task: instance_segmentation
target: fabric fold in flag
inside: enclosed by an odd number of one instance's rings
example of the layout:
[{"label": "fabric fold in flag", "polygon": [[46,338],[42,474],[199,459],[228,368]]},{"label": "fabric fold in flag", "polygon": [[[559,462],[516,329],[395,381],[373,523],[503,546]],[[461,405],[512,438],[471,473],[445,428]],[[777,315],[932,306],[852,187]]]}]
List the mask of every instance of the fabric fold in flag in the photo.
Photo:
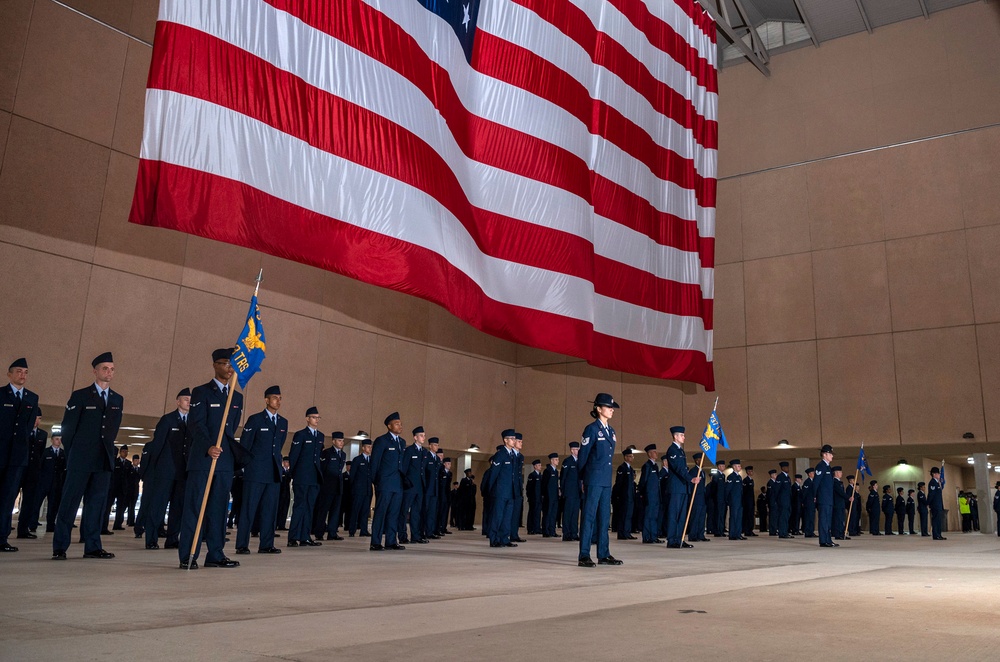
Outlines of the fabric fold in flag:
[{"label": "fabric fold in flag", "polygon": [[711,413],[700,443],[700,447],[710,461],[711,465],[715,466],[717,459],[717,450],[719,445],[727,449],[729,448],[728,443],[717,415],[717,411],[713,409]]},{"label": "fabric fold in flag", "polygon": [[598,367],[715,387],[712,362],[718,93],[716,29],[695,0],[471,0],[467,2],[356,0],[161,0],[147,87],[143,139],[130,222],[186,232],[287,258],[429,300],[486,333],[527,345],[584,359]]},{"label": "fabric fold in flag", "polygon": [[873,474],[869,466],[864,450],[863,446],[862,446],[859,453],[859,457],[857,463],[857,470],[862,473],[862,475],[866,474],[871,477]]},{"label": "fabric fold in flag", "polygon": [[258,372],[265,357],[266,349],[265,333],[256,295],[253,295],[245,324],[234,349],[231,359],[231,364],[235,372],[241,389],[245,389],[252,376]]}]

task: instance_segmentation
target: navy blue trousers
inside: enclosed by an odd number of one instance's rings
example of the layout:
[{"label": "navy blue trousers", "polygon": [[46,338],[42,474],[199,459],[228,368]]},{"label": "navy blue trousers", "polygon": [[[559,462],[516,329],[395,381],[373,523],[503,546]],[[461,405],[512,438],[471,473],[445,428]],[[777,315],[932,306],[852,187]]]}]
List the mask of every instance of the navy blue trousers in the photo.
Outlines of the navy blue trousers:
[{"label": "navy blue trousers", "polygon": [[611,487],[595,486],[587,486],[585,491],[581,528],[579,558],[590,557],[590,549],[593,542],[596,538],[598,559],[610,556],[608,530],[610,517]]},{"label": "navy blue trousers", "polygon": [[581,507],[579,496],[567,497],[564,502],[563,519],[562,525],[563,540],[570,540],[579,537],[580,505]]},{"label": "navy blue trousers", "polygon": [[742,535],[742,501],[741,499],[729,504],[729,539],[734,540],[738,540]]},{"label": "navy blue trousers", "polygon": [[[209,495],[204,514],[202,530],[197,533],[197,543],[192,560],[198,560],[203,538],[207,548],[206,561],[218,562],[225,558],[224,551],[230,492],[233,480],[233,473],[215,471],[209,489]],[[189,471],[186,482],[178,551],[181,562],[187,560],[196,536],[196,528],[208,477],[208,470]]]},{"label": "navy blue trousers", "polygon": [[143,529],[145,533],[145,545],[158,544],[159,532],[165,517],[174,481],[170,479],[154,479],[143,482],[143,493],[138,522],[136,526],[137,533]]},{"label": "navy blue trousers", "polygon": [[398,522],[402,505],[403,493],[399,491],[383,491],[376,486],[375,510],[373,518],[371,544],[382,544],[383,534],[385,538],[384,545],[393,545],[398,544]]},{"label": "navy blue trousers", "polygon": [[833,504],[818,504],[818,528],[819,544],[832,543],[832,538],[831,534],[832,528],[832,518]]},{"label": "navy blue trousers", "polygon": [[361,533],[366,535],[370,534],[368,524],[371,505],[371,493],[368,491],[356,491],[352,493],[348,526],[349,534],[353,536],[359,528]]},{"label": "navy blue trousers", "polygon": [[660,507],[658,494],[656,499],[647,501],[644,512],[642,531],[642,542],[654,542],[658,537],[660,525]]},{"label": "navy blue trousers", "polygon": [[293,502],[292,518],[288,535],[290,541],[300,542],[310,539],[310,534],[313,522],[313,514],[316,500],[320,489],[319,485],[301,485],[296,481],[292,480]]},{"label": "navy blue trousers", "polygon": [[[420,539],[423,526],[422,521],[422,516],[423,490],[410,489],[403,492],[402,509],[398,516],[399,520],[398,527],[403,536],[413,540]],[[408,521],[409,525],[409,536],[406,535],[407,531],[406,525]]]},{"label": "navy blue trousers", "polygon": [[511,542],[511,533],[510,528],[512,515],[514,508],[514,498],[491,498],[492,511],[490,517],[490,529],[488,534],[491,544],[507,544]]},{"label": "navy blue trousers", "polygon": [[108,490],[111,480],[111,471],[92,472],[84,471],[68,471],[63,491],[63,495],[56,521],[56,528],[53,539],[53,551],[66,551],[71,543],[72,529],[81,500],[84,504],[80,527],[80,534],[85,544],[84,553],[103,550],[100,533],[107,525],[107,520],[103,521]]},{"label": "navy blue trousers", "polygon": [[265,483],[245,480],[243,488],[243,502],[238,525],[236,548],[247,548],[249,544],[252,524],[259,516],[259,549],[269,549],[274,547],[274,539],[280,483],[276,482]]},{"label": "navy blue trousers", "polygon": [[706,519],[706,503],[704,498],[696,496],[693,501],[693,505],[691,509],[691,517],[688,529],[688,540],[705,540]]},{"label": "navy blue trousers", "polygon": [[668,544],[679,544],[682,542],[685,513],[687,502],[687,494],[669,494],[668,509],[668,525],[667,532]]},{"label": "navy blue trousers", "polygon": [[[8,467],[0,469],[0,544],[6,544],[12,528],[12,516],[13,508],[20,485],[24,467]],[[27,516],[22,509],[19,520]]]}]

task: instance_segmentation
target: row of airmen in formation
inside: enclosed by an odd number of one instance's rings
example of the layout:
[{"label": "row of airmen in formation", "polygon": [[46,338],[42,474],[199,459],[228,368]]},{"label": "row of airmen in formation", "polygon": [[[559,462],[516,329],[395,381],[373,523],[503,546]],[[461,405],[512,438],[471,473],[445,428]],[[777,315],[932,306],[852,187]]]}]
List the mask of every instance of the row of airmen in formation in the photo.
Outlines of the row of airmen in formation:
[{"label": "row of airmen in formation", "polygon": [[[281,486],[290,484],[294,497],[287,547],[318,546],[324,533],[328,540],[341,540],[338,531],[344,511],[349,534],[371,535],[370,550],[402,550],[405,542],[424,544],[447,533],[449,508],[459,529],[474,528],[476,486],[470,469],[452,494],[451,462],[419,426],[412,430],[414,443],[407,446],[401,436],[402,424],[397,411],[385,418],[386,434],[362,443],[360,455],[347,463],[342,432],[332,434],[332,447],[325,448],[317,407],[306,410],[306,426],[293,434],[290,455],[282,458],[289,422],[280,414],[281,394],[277,385],[265,390],[265,410],[249,415],[236,442],[243,411],[242,393],[231,392],[230,347],[213,351],[213,380],[177,394],[177,409],[161,417],[138,465],[127,460],[127,446],[115,452],[124,399],[110,388],[115,366],[110,352],[93,359],[94,384],[71,394],[60,431],[35,465],[30,458],[44,446],[37,395],[26,388],[27,360],[18,358],[8,369],[9,386],[0,395],[0,551],[18,551],[9,543],[14,499],[35,466],[32,489],[24,489],[17,536],[33,539],[41,500],[49,498],[48,528],[53,531],[53,560],[65,559],[81,499],[84,505],[79,534],[86,558],[114,558],[102,546],[113,499],[118,502],[117,526],[135,498],[139,478],[143,481],[142,508],[135,521],[137,537],[144,535],[147,549],[158,549],[161,534],[166,536],[165,547],[178,549],[181,568],[196,568],[202,540],[207,544],[206,567],[238,567],[224,552],[234,476],[241,472],[235,552],[249,555],[250,537],[257,536],[259,554],[277,554],[274,528],[283,529]],[[687,465],[684,428],[676,426],[661,466],[657,446],[649,444],[638,482],[632,469],[633,447],[623,450],[625,462],[613,473],[616,433],[609,423],[619,404],[602,392],[594,399],[590,423],[559,469],[559,455],[552,453],[544,473],[538,460],[527,478],[528,532],[553,537],[561,519],[563,540],[580,542],[579,566],[621,565],[608,548],[609,524],[626,540],[641,529],[644,544],[666,543],[669,548],[691,547],[688,541],[707,541],[706,534],[741,540],[753,534],[753,468],[743,478],[740,460],[720,461],[710,484],[703,470]],[[832,466],[833,448],[823,446],[821,463],[793,482],[783,461],[763,491],[771,534],[786,538],[800,531],[812,537],[813,519],[818,515],[817,537],[823,547],[837,547],[833,540],[859,534],[860,508],[851,507],[851,524],[845,524],[845,512],[856,495],[852,477],[844,488],[840,467]],[[493,547],[517,547],[524,498],[522,434],[507,428],[478,489],[484,500],[483,531]],[[926,488],[920,483],[916,506],[926,535],[928,510],[934,539],[941,539],[941,481],[936,467]],[[872,480],[867,505],[874,533],[878,534],[878,486]],[[886,493],[880,503],[890,519],[902,501]],[[202,528],[195,537],[206,487],[209,491]],[[367,526],[373,494],[376,508],[369,533]],[[590,546],[597,545],[598,563],[591,560]],[[993,505],[1000,518],[1000,498]]]}]

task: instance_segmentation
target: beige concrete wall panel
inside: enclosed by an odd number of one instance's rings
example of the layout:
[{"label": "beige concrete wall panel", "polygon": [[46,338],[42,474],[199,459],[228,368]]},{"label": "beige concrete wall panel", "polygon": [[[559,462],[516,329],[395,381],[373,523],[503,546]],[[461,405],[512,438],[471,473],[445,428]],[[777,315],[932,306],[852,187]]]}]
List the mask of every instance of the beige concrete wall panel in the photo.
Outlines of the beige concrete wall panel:
[{"label": "beige concrete wall panel", "polygon": [[817,250],[881,241],[885,238],[882,219],[882,202],[879,184],[880,168],[879,160],[875,152],[814,163],[806,167],[811,248]]},{"label": "beige concrete wall panel", "polygon": [[811,120],[805,113],[805,104],[783,106],[767,110],[748,104],[742,107],[747,114],[744,124],[743,148],[744,154],[744,168],[741,172],[750,172],[802,161],[808,158],[806,139],[811,129]]},{"label": "beige concrete wall panel", "polygon": [[702,386],[685,385],[683,399],[684,414],[683,423],[687,429],[689,456],[697,451],[693,450],[700,440],[716,398],[719,398],[718,415],[730,446],[733,451],[750,449],[748,405],[747,349],[740,347],[717,350],[714,355],[714,363],[717,391],[707,393]]},{"label": "beige concrete wall panel", "polygon": [[433,304],[423,299],[397,291],[382,288],[379,294],[382,304],[379,309],[378,327],[382,333],[419,342],[427,342],[429,309]]},{"label": "beige concrete wall panel", "polygon": [[957,126],[961,128],[975,128],[993,125],[1000,122],[1000,81],[994,72],[973,78],[952,77],[949,82],[949,97],[954,100],[953,109]]},{"label": "beige concrete wall panel", "polygon": [[439,306],[430,304],[428,311],[427,339],[430,344],[460,352],[483,357],[493,360],[512,364],[516,362],[517,348],[516,344],[479,331]]},{"label": "beige concrete wall panel", "polygon": [[[877,144],[877,130],[872,118],[875,108],[875,95],[871,88],[863,88],[832,98],[818,96],[800,106],[803,116],[809,120],[804,134],[804,142],[806,158],[817,158],[848,153],[869,148]],[[815,82],[821,84],[826,81],[817,76]]]},{"label": "beige concrete wall panel", "polygon": [[965,232],[950,232],[887,242],[886,247],[893,326],[895,331],[967,324],[973,323],[972,295]]},{"label": "beige concrete wall panel", "polygon": [[[0,327],[0,345],[3,349],[5,366],[20,356],[26,357],[29,365],[29,380],[26,386],[40,395],[40,402],[64,405],[74,387],[75,373],[89,286],[91,266],[85,263],[10,244],[0,242],[0,264],[7,265],[4,296],[0,298],[0,314],[8,323]],[[61,419],[61,413],[50,411],[45,416]]]},{"label": "beige concrete wall panel", "polygon": [[[468,447],[467,434],[469,419],[478,415],[472,408],[471,383],[484,377],[479,367],[486,362],[462,354],[430,347],[427,351],[427,365],[425,375],[425,390],[424,418],[421,424],[425,427],[428,437],[435,436],[452,443],[452,448]],[[490,374],[484,376],[489,380]]]},{"label": "beige concrete wall panel", "polygon": [[111,146],[126,55],[128,38],[52,2],[36,2],[32,16],[15,104],[15,113],[105,146]]},{"label": "beige concrete wall panel", "polygon": [[810,254],[804,253],[794,255],[744,262],[746,324],[746,342],[752,345],[766,343],[811,339],[815,337],[815,323],[812,267]]},{"label": "beige concrete wall panel", "polygon": [[127,31],[130,24],[133,0],[59,0],[65,4],[85,14],[123,31]]},{"label": "beige concrete wall panel", "polygon": [[982,395],[985,413],[986,437],[983,441],[995,440],[1000,438],[1000,324],[981,324],[976,327],[977,345],[979,365],[982,384]]},{"label": "beige concrete wall panel", "polygon": [[385,432],[383,421],[386,415],[394,411],[399,411],[402,420],[404,436],[408,441],[411,437],[410,432],[414,427],[423,424],[425,417],[427,359],[429,350],[426,346],[387,336],[378,336],[376,346],[372,425],[378,435]]},{"label": "beige concrete wall panel", "polygon": [[966,227],[975,227],[1000,224],[1000,186],[997,182],[997,174],[1000,170],[1000,126],[959,135],[954,138],[959,156],[959,173],[963,219]]},{"label": "beige concrete wall panel", "polygon": [[818,447],[823,441],[820,431],[820,420],[816,342],[797,342],[747,348],[750,439],[751,448],[758,449],[775,448],[780,439],[787,439],[796,447]]},{"label": "beige concrete wall panel", "polygon": [[749,260],[809,251],[810,243],[806,186],[806,171],[802,168],[792,168],[757,174],[744,178],[741,187],[744,259]]},{"label": "beige concrete wall panel", "polygon": [[[383,419],[391,410],[374,412],[372,408],[375,375],[377,335],[337,324],[320,323],[318,353],[315,368],[315,389],[314,402],[306,406],[316,405],[323,417],[322,429],[328,433],[339,429],[349,437],[362,430],[376,436],[384,433]],[[300,414],[300,420],[304,420],[304,409]]]},{"label": "beige concrete wall panel", "polygon": [[149,43],[153,42],[155,31],[155,27],[159,6],[159,0],[134,0],[129,27],[129,33]]},{"label": "beige concrete wall panel", "polygon": [[[499,441],[499,432],[507,427],[514,425],[515,415],[515,403],[518,386],[517,377],[523,373],[514,367],[493,362],[477,361],[475,365],[475,373],[469,387],[470,391],[469,411],[467,426],[458,440],[450,439],[444,442],[444,447],[451,450],[464,450],[462,443],[479,445],[482,451],[492,450]],[[529,440],[534,445],[535,439]]]},{"label": "beige concrete wall panel", "polygon": [[14,107],[15,96],[26,44],[33,4],[33,0],[6,0],[0,4],[0,110],[9,111]]},{"label": "beige concrete wall panel", "polygon": [[[211,354],[215,349],[234,345],[238,334],[242,329],[248,311],[249,291],[245,300],[228,297],[220,294],[187,288],[181,288],[176,314],[176,324],[172,347],[169,371],[169,386],[163,394],[163,405],[168,408],[174,405],[176,393],[183,387],[191,388],[209,382],[214,376]],[[265,332],[268,321],[265,317]]]},{"label": "beige concrete wall panel", "polygon": [[1000,322],[1000,259],[1000,226],[988,226],[966,230],[966,236],[969,259],[969,267],[975,316],[975,321],[980,324],[985,323]]},{"label": "beige concrete wall panel", "polygon": [[12,117],[10,112],[0,111],[0,172],[2,172],[3,162],[5,153],[9,128]]},{"label": "beige concrete wall panel", "polygon": [[[182,282],[184,286],[234,298],[248,302],[253,289],[258,272],[263,263],[261,253],[230,244],[191,235],[186,242],[184,268]],[[261,299],[261,303],[267,303],[266,292]]]},{"label": "beige concrete wall panel", "polygon": [[871,57],[868,63],[874,84],[878,86],[899,82],[922,79],[928,72],[949,73],[946,45],[949,38],[940,31],[940,26],[936,20],[911,20],[880,27],[877,35],[869,38]]},{"label": "beige concrete wall panel", "polygon": [[152,48],[133,40],[129,40],[115,124],[112,146],[116,150],[138,157],[142,138],[144,105],[147,79],[150,67]]},{"label": "beige concrete wall panel", "polygon": [[717,197],[716,222],[715,264],[719,265],[743,261],[743,251],[741,179],[733,179],[718,182]]},{"label": "beige concrete wall panel", "polygon": [[111,151],[96,246],[93,259],[95,264],[178,284],[182,283],[186,246],[189,235],[176,231],[128,223],[138,166],[137,159],[119,152]]},{"label": "beige concrete wall panel", "polygon": [[641,449],[647,444],[656,443],[662,451],[669,437],[668,427],[683,423],[683,396],[682,383],[632,375],[622,375],[621,395],[619,396],[623,407],[628,409],[628,438],[622,438],[623,444],[632,444]]},{"label": "beige concrete wall panel", "polygon": [[127,414],[157,416],[163,415],[176,321],[173,314],[178,308],[179,286],[136,275],[95,266],[92,272],[82,332],[75,384],[79,389],[93,380],[91,360],[101,352],[110,351],[114,354],[116,371],[112,387],[125,396],[125,410]]},{"label": "beige concrete wall panel", "polygon": [[896,147],[878,152],[881,173],[880,177],[886,239],[893,239],[961,229],[964,225],[962,215],[960,156],[958,143],[950,137]]},{"label": "beige concrete wall panel", "polygon": [[328,271],[324,285],[323,320],[367,331],[378,332],[378,323],[382,304],[381,293],[383,289]]},{"label": "beige concrete wall panel", "polygon": [[927,71],[918,77],[877,84],[874,88],[874,113],[872,120],[876,127],[877,144],[885,145],[943,134],[963,128],[960,120],[954,111],[959,104],[950,95],[952,76],[951,71]]},{"label": "beige concrete wall panel", "polygon": [[261,265],[263,269],[263,278],[262,287],[265,291],[267,305],[287,312],[318,319],[322,318],[325,287],[328,281],[324,270],[290,260],[261,253]]},{"label": "beige concrete wall panel", "polygon": [[735,263],[715,267],[714,333],[714,348],[741,346],[746,345],[746,328],[744,298],[743,263]]},{"label": "beige concrete wall panel", "polygon": [[[583,429],[591,420],[588,414],[590,408],[585,401],[587,396],[579,396],[571,402],[567,398],[567,364],[534,368],[517,368],[514,420],[510,424],[539,444],[551,444],[554,448],[580,437]],[[482,449],[492,453],[492,449],[501,442],[499,434],[506,424],[491,433],[489,446]],[[588,395],[592,400],[596,393]],[[567,428],[567,420],[573,423]]]},{"label": "beige concrete wall panel", "polygon": [[963,443],[962,434],[968,431],[980,438],[985,435],[983,404],[975,329],[971,326],[907,332],[894,334],[895,359],[902,444],[929,443]]},{"label": "beige concrete wall panel", "polygon": [[515,361],[518,366],[535,366],[539,367],[544,366],[583,362],[581,359],[518,344],[516,346],[516,359]]},{"label": "beige concrete wall panel", "polygon": [[93,258],[111,150],[14,115],[11,122],[0,181],[0,239],[39,250],[87,261]]},{"label": "beige concrete wall panel", "polygon": [[815,297],[817,336],[823,338],[889,332],[892,328],[890,315],[888,275],[884,244],[880,242],[830,250],[816,251],[812,254]]},{"label": "beige concrete wall panel", "polygon": [[900,443],[892,336],[887,334],[820,340],[817,344],[823,441],[834,446],[859,446],[862,441],[867,445],[896,445]]},{"label": "beige concrete wall panel", "polygon": [[[741,115],[741,107],[727,105],[726,100],[734,97],[722,92],[720,87],[718,153],[718,177],[722,178],[741,174],[747,170],[744,148],[746,133],[744,120]],[[723,84],[723,75],[720,71],[720,86]]]}]

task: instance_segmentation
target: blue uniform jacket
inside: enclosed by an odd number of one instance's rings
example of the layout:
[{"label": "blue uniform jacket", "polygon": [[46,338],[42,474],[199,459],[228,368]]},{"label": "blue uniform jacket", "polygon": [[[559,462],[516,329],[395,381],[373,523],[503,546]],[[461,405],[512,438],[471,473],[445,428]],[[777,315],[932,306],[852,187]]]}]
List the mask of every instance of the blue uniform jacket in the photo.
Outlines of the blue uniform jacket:
[{"label": "blue uniform jacket", "polygon": [[775,503],[785,507],[790,507],[791,499],[791,482],[787,473],[783,472],[779,472],[776,477],[774,486],[775,490]]},{"label": "blue uniform jacket", "polygon": [[240,442],[241,447],[250,454],[251,458],[244,470],[244,481],[260,483],[280,483],[282,472],[282,451],[287,436],[288,420],[278,414],[273,424],[267,411],[261,411],[249,417],[244,427]]},{"label": "blue uniform jacket", "polygon": [[562,493],[567,500],[579,500],[581,495],[580,486],[580,481],[578,467],[578,460],[571,455],[564,460],[560,475],[560,489]]},{"label": "blue uniform jacket", "polygon": [[314,431],[307,427],[294,433],[291,449],[289,455],[289,476],[300,486],[315,486],[320,484],[323,480],[321,460],[325,436],[320,430]]},{"label": "blue uniform jacket", "polygon": [[559,475],[557,469],[550,465],[545,468],[540,482],[543,499],[549,502],[559,499]]},{"label": "blue uniform jacket", "polygon": [[725,491],[725,496],[727,505],[734,506],[742,503],[743,485],[743,481],[738,472],[732,471],[726,476]]},{"label": "blue uniform jacket", "polygon": [[936,478],[932,478],[928,483],[928,504],[931,510],[935,512],[939,512],[943,510],[943,499],[942,490],[944,483],[943,481],[939,482]]},{"label": "blue uniform jacket", "polygon": [[391,433],[387,432],[374,440],[373,445],[371,465],[373,484],[385,492],[402,492],[402,471],[403,453],[405,446],[401,436],[394,439]]},{"label": "blue uniform jacket", "polygon": [[425,449],[414,443],[404,449],[402,463],[402,472],[406,479],[403,484],[407,491],[415,491],[423,494],[425,488],[425,471],[428,459]]},{"label": "blue uniform jacket", "polygon": [[436,454],[425,448],[426,464],[424,470],[425,497],[435,498],[438,496],[439,480],[438,480],[440,471],[443,467],[443,463],[439,461]]},{"label": "blue uniform jacket", "polygon": [[67,471],[109,471],[113,470],[116,453],[114,443],[120,427],[123,410],[123,396],[109,389],[107,406],[99,394],[95,383],[90,386],[73,392],[67,405],[62,424],[63,444],[67,451]]},{"label": "blue uniform jacket", "polygon": [[815,476],[813,484],[817,505],[833,505],[833,479],[831,467],[825,460],[821,460],[816,466],[815,471]]},{"label": "blue uniform jacket", "polygon": [[514,472],[516,461],[513,453],[504,448],[496,452],[491,459],[491,465],[482,483],[486,494],[495,499],[513,499],[519,492],[519,481]]},{"label": "blue uniform jacket", "polygon": [[370,455],[367,459],[362,453],[353,458],[349,473],[350,477],[351,492],[353,496],[360,497],[371,494],[372,479],[371,462]]},{"label": "blue uniform jacket", "polygon": [[667,462],[668,476],[667,492],[672,495],[683,494],[687,494],[691,485],[686,460],[686,455],[684,449],[677,444],[672,442],[667,452]]},{"label": "blue uniform jacket", "polygon": [[347,459],[345,451],[332,446],[322,450],[320,459],[323,487],[324,491],[328,493],[343,493],[344,470]]},{"label": "blue uniform jacket", "polygon": [[584,486],[607,487],[612,487],[613,459],[615,455],[616,437],[614,429],[609,426],[603,426],[598,419],[586,426],[581,439],[581,446],[578,458],[578,465],[581,479]]},{"label": "blue uniform jacket", "polygon": [[[187,467],[188,471],[209,471],[212,461],[208,453],[209,448],[215,445],[222,422],[223,413],[227,398],[214,379],[208,383],[197,387],[192,391],[191,404],[188,419],[191,437],[191,449],[189,454]],[[216,471],[220,472],[231,473],[246,460],[245,454],[235,440],[235,434],[241,424],[243,405],[243,395],[238,392],[233,392],[221,446],[222,452],[216,463]]]},{"label": "blue uniform jacket", "polygon": [[29,444],[28,435],[33,430],[38,409],[38,395],[23,387],[20,405],[9,382],[0,392],[0,469],[8,466],[23,467],[28,465],[29,453]]},{"label": "blue uniform jacket", "polygon": [[650,459],[642,465],[640,472],[640,477],[638,487],[638,491],[640,496],[648,507],[658,505],[660,501],[660,482],[659,469],[653,460]]},{"label": "blue uniform jacket", "polygon": [[155,428],[152,440],[143,446],[138,474],[140,479],[147,481],[159,480],[170,481],[182,479],[186,473],[186,459],[190,444],[190,437],[187,424],[183,422],[179,411],[175,410],[166,414],[160,418]]}]

